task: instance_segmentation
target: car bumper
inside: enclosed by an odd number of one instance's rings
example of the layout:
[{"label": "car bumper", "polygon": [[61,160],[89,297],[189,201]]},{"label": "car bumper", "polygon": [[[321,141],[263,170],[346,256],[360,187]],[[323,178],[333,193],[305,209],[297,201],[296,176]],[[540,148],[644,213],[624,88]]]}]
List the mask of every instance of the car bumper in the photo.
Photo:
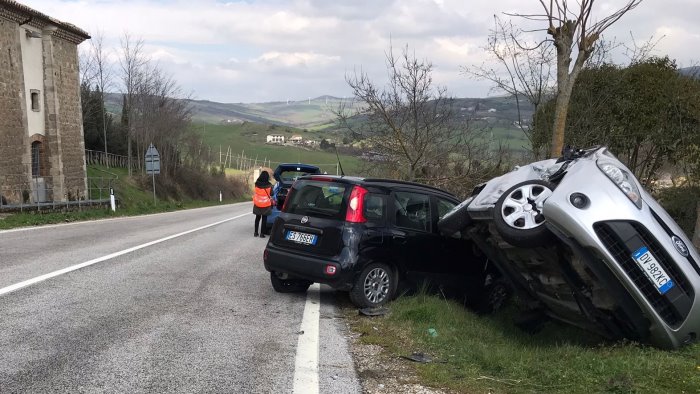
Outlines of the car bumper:
[{"label": "car bumper", "polygon": [[[265,251],[264,266],[267,271],[285,273],[293,277],[312,281],[316,283],[323,283],[339,290],[350,290],[352,287],[352,272],[346,270],[342,270],[341,264],[333,259],[322,258],[294,253],[290,253],[271,244],[268,244]],[[328,266],[335,266],[335,274],[331,275],[326,272]]]},{"label": "car bumper", "polygon": [[[657,346],[665,348],[675,348],[695,339],[700,332],[700,257],[682,231],[664,210],[646,193],[642,191],[644,202],[641,209],[637,208],[597,167],[594,161],[586,161],[570,167],[567,174],[544,205],[544,214],[549,224],[567,237],[573,238],[583,247],[603,261],[634,299],[649,322],[649,341]],[[632,257],[632,253],[642,245],[648,248],[674,282],[675,288],[664,294],[660,293]],[[589,204],[583,208],[577,208],[569,201],[572,193],[582,193],[588,198]],[[688,257],[684,256],[675,248],[672,239],[675,235],[688,246]]]}]

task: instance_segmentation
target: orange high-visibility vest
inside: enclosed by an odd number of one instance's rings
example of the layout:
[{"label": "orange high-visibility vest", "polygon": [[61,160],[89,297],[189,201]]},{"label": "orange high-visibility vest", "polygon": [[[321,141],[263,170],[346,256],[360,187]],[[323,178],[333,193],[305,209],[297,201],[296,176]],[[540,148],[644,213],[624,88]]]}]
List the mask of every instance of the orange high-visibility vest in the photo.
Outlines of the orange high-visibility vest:
[{"label": "orange high-visibility vest", "polygon": [[261,188],[255,187],[254,192],[253,199],[254,205],[261,208],[265,208],[271,206],[272,202],[270,196],[271,188]]}]

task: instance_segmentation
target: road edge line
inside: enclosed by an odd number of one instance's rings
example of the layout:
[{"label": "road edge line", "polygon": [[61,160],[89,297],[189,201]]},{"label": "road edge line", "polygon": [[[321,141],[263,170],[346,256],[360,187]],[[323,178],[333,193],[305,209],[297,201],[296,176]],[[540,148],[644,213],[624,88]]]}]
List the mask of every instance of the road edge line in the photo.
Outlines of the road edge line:
[{"label": "road edge line", "polygon": [[319,348],[320,304],[320,285],[316,282],[308,289],[299,335],[296,353],[294,374],[293,391],[294,394],[315,394],[319,393]]}]

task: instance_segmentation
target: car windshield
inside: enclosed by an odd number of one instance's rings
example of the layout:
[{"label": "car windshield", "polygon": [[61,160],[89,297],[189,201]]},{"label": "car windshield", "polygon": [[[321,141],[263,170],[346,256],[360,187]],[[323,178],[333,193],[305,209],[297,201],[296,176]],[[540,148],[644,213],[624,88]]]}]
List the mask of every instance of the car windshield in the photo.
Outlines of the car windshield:
[{"label": "car windshield", "polygon": [[346,190],[346,185],[337,183],[313,181],[302,181],[296,183],[287,207],[287,212],[293,214],[342,219],[344,212],[343,198]]},{"label": "car windshield", "polygon": [[280,176],[281,180],[285,183],[291,183],[295,181],[298,178],[302,176],[310,174],[308,172],[296,171],[285,171],[280,174]]}]

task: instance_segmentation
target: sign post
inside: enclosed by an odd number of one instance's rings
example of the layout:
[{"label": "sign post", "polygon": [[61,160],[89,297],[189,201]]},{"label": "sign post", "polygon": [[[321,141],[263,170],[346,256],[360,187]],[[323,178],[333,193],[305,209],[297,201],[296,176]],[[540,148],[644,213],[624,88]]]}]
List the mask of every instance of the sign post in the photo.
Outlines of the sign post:
[{"label": "sign post", "polygon": [[159,153],[152,143],[149,146],[145,155],[145,161],[146,173],[152,175],[154,205],[156,204],[155,181],[155,175],[160,173],[160,158]]}]

